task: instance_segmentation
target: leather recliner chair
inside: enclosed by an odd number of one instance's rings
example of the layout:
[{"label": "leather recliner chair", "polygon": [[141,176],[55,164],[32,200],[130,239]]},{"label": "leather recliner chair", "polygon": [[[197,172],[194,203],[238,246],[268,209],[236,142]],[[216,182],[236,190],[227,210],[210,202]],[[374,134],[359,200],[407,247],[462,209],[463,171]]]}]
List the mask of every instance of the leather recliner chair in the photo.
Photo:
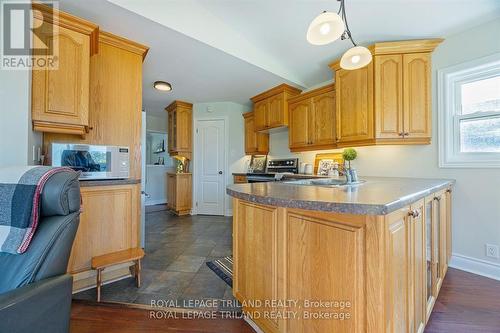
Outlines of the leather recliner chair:
[{"label": "leather recliner chair", "polygon": [[25,253],[16,255],[4,253],[0,253],[0,332],[18,333],[31,332],[53,333],[60,332],[69,332],[69,328],[72,293],[72,275],[66,274],[69,257],[79,222],[80,208],[80,188],[78,180],[78,173],[66,171],[53,174],[47,181],[41,194],[41,206],[39,223],[30,245]]}]

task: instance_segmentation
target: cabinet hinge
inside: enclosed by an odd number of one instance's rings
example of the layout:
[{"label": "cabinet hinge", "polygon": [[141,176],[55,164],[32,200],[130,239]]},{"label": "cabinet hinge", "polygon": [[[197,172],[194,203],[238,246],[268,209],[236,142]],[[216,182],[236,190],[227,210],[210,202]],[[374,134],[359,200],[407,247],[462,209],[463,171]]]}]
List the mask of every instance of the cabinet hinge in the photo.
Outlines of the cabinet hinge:
[{"label": "cabinet hinge", "polygon": [[198,135],[198,128],[196,128],[196,132]]},{"label": "cabinet hinge", "polygon": [[197,203],[196,201],[195,206],[198,207],[198,202]]}]

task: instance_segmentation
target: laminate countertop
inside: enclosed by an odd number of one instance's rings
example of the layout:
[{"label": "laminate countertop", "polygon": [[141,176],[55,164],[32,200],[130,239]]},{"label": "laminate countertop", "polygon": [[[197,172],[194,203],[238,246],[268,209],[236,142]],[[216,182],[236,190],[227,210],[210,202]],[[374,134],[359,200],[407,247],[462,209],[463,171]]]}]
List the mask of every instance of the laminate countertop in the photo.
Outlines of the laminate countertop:
[{"label": "laminate countertop", "polygon": [[104,180],[80,180],[80,187],[102,186],[111,186],[122,185],[137,184],[141,183],[141,179],[106,179]]},{"label": "laminate countertop", "polygon": [[384,177],[359,177],[366,182],[358,185],[333,187],[302,185],[283,182],[271,182],[229,185],[226,190],[227,194],[236,198],[251,202],[274,206],[320,211],[367,215],[385,215],[411,204],[433,193],[453,186],[456,181],[444,179],[394,178]]}]

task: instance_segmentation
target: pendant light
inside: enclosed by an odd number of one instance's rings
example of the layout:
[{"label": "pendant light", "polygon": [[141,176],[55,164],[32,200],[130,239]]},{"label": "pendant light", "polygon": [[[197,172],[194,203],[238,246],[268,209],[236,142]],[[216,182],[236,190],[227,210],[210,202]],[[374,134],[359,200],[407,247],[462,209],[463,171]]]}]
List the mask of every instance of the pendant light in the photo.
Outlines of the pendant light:
[{"label": "pendant light", "polygon": [[354,46],[347,51],[346,51],[342,57],[340,63],[341,68],[348,70],[352,70],[364,67],[372,61],[372,56],[370,51],[365,47],[357,45],[354,41],[348,26],[345,10],[345,0],[337,0],[341,3],[338,13],[326,12],[326,11],[316,17],[309,26],[307,33],[307,40],[314,45],[324,45],[332,42],[341,37],[342,40],[349,39]]},{"label": "pendant light", "polygon": [[335,13],[325,11],[317,16],[309,25],[306,37],[309,43],[316,45],[324,45],[332,42],[340,38],[345,31],[345,27],[341,17],[336,13]]},{"label": "pendant light", "polygon": [[341,3],[339,11],[344,22],[346,28],[344,33],[342,36],[342,40],[348,38],[354,46],[347,51],[346,51],[342,57],[341,56],[340,67],[346,70],[353,70],[361,68],[367,66],[372,60],[372,55],[370,51],[365,47],[357,45],[353,39],[351,33],[349,29],[345,12],[345,0],[340,0]]}]

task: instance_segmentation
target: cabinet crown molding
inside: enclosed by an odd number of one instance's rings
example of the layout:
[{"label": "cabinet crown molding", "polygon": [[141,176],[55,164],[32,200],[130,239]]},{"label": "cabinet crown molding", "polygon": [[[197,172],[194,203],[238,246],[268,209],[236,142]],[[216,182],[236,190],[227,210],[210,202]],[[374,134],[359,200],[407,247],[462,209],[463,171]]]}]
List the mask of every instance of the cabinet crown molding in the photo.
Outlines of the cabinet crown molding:
[{"label": "cabinet crown molding", "polygon": [[[396,54],[409,53],[430,53],[445,39],[439,38],[433,39],[423,39],[411,40],[399,41],[379,42],[373,44],[367,47],[371,52],[373,56],[382,55]],[[336,59],[336,60],[329,64],[329,66],[332,70],[336,70],[340,69],[340,59]]]},{"label": "cabinet crown molding", "polygon": [[323,86],[300,94],[289,98],[287,103],[292,103],[297,102],[313,97],[329,92],[334,92],[335,90],[335,84],[330,84]]},{"label": "cabinet crown molding", "polygon": [[175,100],[165,108],[166,113],[167,112],[170,112],[175,109],[180,107],[181,108],[185,108],[192,109],[193,105],[192,103],[187,102],[179,100]]},{"label": "cabinet crown molding", "polygon": [[250,118],[248,117],[252,117],[254,116],[254,112],[252,110],[251,112],[247,112],[242,114],[245,119]]},{"label": "cabinet crown molding", "polygon": [[284,83],[277,86],[257,95],[251,98],[250,98],[254,104],[255,103],[275,95],[280,93],[287,92],[291,94],[291,95],[295,95],[300,94],[302,90],[294,87]]},{"label": "cabinet crown molding", "polygon": [[90,36],[90,55],[98,53],[99,26],[91,22],[72,15],[38,2],[32,3],[33,17],[42,20],[47,23],[49,23],[75,31]]},{"label": "cabinet crown molding", "polygon": [[102,30],[99,34],[99,42],[113,46],[130,52],[135,53],[142,56],[143,60],[144,60],[147,54],[149,47],[133,41],[127,39]]}]

